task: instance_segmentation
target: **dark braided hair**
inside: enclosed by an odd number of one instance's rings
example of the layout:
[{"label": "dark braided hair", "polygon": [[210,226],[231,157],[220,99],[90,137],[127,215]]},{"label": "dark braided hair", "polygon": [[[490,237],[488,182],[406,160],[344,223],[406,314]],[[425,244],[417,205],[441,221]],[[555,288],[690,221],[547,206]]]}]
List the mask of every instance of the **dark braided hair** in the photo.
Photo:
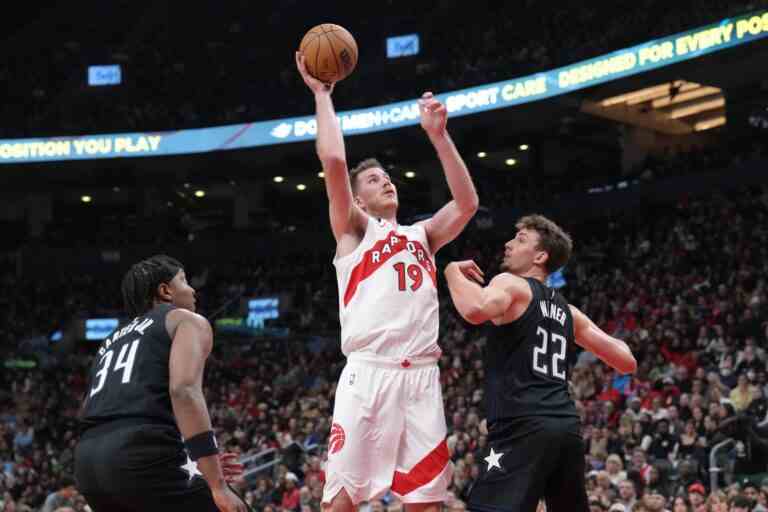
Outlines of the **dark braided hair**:
[{"label": "dark braided hair", "polygon": [[157,288],[160,284],[170,282],[183,267],[181,263],[167,255],[155,255],[132,266],[125,275],[122,281],[122,293],[126,310],[131,318],[140,316],[152,309]]}]

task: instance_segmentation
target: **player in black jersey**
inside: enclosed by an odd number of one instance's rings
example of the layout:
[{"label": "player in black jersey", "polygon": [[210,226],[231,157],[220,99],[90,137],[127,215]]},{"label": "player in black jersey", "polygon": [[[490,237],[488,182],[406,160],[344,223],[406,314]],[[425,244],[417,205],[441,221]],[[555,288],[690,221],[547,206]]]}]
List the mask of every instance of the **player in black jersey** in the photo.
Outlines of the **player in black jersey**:
[{"label": "player in black jersey", "polygon": [[166,256],[155,256],[132,266],[123,279],[122,293],[130,320],[105,339],[99,349],[90,374],[90,382],[81,411],[83,431],[75,451],[75,472],[78,488],[95,512],[179,511],[208,512],[246,512],[247,506],[228,486],[227,480],[242,473],[242,467],[229,455],[220,457],[202,390],[204,364],[212,348],[212,332],[209,322],[195,312],[195,290],[188,284],[181,263]]},{"label": "player in black jersey", "polygon": [[469,492],[468,510],[485,512],[534,512],[540,499],[546,500],[547,512],[589,512],[585,486],[585,448],[580,433],[580,420],[568,389],[570,370],[575,358],[575,344],[582,346],[622,373],[633,373],[636,368],[636,361],[625,343],[608,335],[558,293],[544,284],[547,276],[567,263],[572,249],[571,238],[552,221],[540,215],[530,215],[518,220],[516,238],[506,243],[502,272],[485,287],[483,273],[473,261],[454,262],[448,265],[445,272],[453,302],[463,318],[474,324],[492,321],[485,352],[485,394],[489,449],[480,476]]}]

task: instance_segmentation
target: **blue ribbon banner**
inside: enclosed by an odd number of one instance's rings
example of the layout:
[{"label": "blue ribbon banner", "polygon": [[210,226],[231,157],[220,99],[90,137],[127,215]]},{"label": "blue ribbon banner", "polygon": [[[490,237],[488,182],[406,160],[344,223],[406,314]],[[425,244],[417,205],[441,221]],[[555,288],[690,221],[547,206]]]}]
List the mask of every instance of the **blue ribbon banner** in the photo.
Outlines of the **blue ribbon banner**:
[{"label": "blue ribbon banner", "polygon": [[[728,19],[714,24],[658,39],[567,66],[529,76],[436,95],[445,104],[451,116],[461,116],[518,105],[559,95],[688,60],[768,37],[768,9]],[[316,133],[316,123],[313,115],[249,123],[170,132],[109,134],[101,135],[0,140],[0,163],[10,163],[186,154],[257,147],[313,139]],[[370,133],[419,124],[418,102],[413,99],[381,106],[342,112],[338,113],[344,135],[352,135]]]}]

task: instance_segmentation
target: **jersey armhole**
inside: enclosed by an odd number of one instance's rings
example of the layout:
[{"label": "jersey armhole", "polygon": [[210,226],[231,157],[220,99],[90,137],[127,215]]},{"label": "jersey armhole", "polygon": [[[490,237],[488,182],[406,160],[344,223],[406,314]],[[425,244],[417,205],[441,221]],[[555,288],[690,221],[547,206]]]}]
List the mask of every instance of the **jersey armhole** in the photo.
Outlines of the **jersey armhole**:
[{"label": "jersey armhole", "polygon": [[[366,214],[368,217],[365,233],[363,238],[355,249],[350,253],[341,257],[337,257],[338,245],[334,252],[332,263],[337,266],[351,259],[358,254],[375,231],[375,222],[374,218]],[[372,229],[372,222],[374,226]]]},{"label": "jersey armhole", "polygon": [[532,310],[535,306],[536,298],[536,292],[531,280],[533,278],[526,278],[525,279],[531,291],[532,295],[531,300],[528,306],[521,316],[505,325],[513,326],[517,325],[517,324],[530,316]]},{"label": "jersey armhole", "polygon": [[433,251],[430,244],[428,235],[426,231],[426,221],[421,221],[413,226],[420,228],[422,232],[426,250],[428,251],[433,261],[436,257],[436,255]]}]

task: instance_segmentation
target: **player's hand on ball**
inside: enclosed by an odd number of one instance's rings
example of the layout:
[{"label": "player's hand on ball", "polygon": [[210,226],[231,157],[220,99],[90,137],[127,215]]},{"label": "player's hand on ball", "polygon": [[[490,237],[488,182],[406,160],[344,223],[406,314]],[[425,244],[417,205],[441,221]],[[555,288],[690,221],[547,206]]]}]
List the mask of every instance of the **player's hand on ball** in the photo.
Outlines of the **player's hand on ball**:
[{"label": "player's hand on ball", "polygon": [[297,51],[295,55],[297,68],[307,86],[316,94],[322,92],[332,93],[334,87],[334,83],[325,83],[313,77],[307,70],[305,62],[305,58],[300,51]]},{"label": "player's hand on ball", "polygon": [[476,263],[472,260],[465,260],[463,261],[455,262],[451,265],[456,265],[463,275],[469,279],[475,281],[480,284],[484,284],[484,273]]},{"label": "player's hand on ball", "polygon": [[227,452],[220,455],[219,458],[225,480],[229,483],[233,483],[241,479],[245,467],[239,461],[239,456],[234,453]]},{"label": "player's hand on ball", "polygon": [[420,116],[420,121],[422,128],[426,131],[429,136],[439,136],[445,133],[447,122],[447,109],[440,101],[435,98],[431,92],[425,92],[419,100]]}]

